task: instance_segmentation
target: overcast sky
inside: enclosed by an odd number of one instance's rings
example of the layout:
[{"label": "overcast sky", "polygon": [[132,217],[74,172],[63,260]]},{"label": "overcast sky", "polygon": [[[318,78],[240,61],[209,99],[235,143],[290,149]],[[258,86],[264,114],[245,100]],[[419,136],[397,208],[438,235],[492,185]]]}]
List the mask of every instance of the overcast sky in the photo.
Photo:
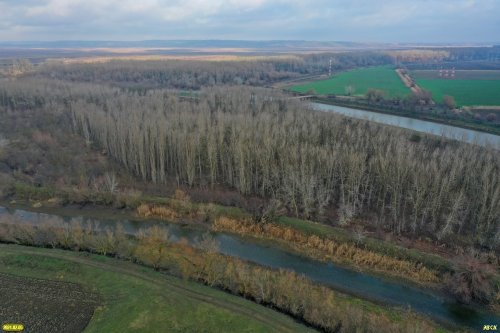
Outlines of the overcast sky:
[{"label": "overcast sky", "polygon": [[161,39],[237,39],[268,40],[275,39],[335,41],[387,42],[500,42],[500,0],[0,0],[0,41],[67,40],[138,40]]}]

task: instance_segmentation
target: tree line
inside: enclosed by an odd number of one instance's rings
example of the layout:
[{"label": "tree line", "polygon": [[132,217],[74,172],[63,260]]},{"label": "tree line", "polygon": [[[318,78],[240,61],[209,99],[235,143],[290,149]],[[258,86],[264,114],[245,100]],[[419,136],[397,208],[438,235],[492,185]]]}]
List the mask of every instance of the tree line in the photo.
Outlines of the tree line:
[{"label": "tree line", "polygon": [[371,212],[377,213],[372,222],[399,234],[428,235],[440,239],[453,239],[456,235],[470,236],[484,245],[498,244],[500,209],[500,159],[497,151],[429,137],[415,143],[410,132],[309,110],[305,105],[291,102],[267,90],[231,89],[206,89],[198,102],[183,101],[162,91],[152,91],[145,96],[123,95],[99,103],[75,101],[71,104],[72,120],[75,128],[89,140],[96,142],[129,170],[146,181],[165,183],[171,177],[190,186],[214,186],[222,183],[246,195],[252,194],[275,199],[292,214],[309,218],[321,217],[329,206],[339,207],[340,223],[348,223],[354,217]]},{"label": "tree line", "polygon": [[40,65],[35,72],[26,73],[26,76],[64,80],[74,82],[108,83],[121,87],[134,89],[161,88],[168,88],[186,90],[198,90],[202,87],[226,85],[250,85],[254,86],[269,84],[280,80],[293,78],[305,74],[328,74],[330,58],[332,62],[332,70],[339,70],[357,67],[388,64],[392,62],[392,58],[381,52],[345,52],[343,53],[330,53],[273,57],[266,58],[262,57],[250,58],[239,61],[213,61],[179,60],[157,61],[117,60],[101,63],[77,63],[65,64],[64,62],[52,61]]},{"label": "tree line", "polygon": [[310,110],[306,105],[288,100],[283,96],[269,90],[243,87],[204,89],[196,99],[184,99],[165,90],[150,90],[142,94],[127,90],[61,82],[41,84],[37,82],[24,85],[18,82],[0,90],[0,100],[6,109],[42,104],[61,113],[61,118],[91,144],[96,145],[140,179],[157,183],[209,187],[225,186],[246,195],[256,195],[271,199],[273,209],[285,209],[290,214],[307,218],[321,219],[329,209],[337,209],[339,220],[325,222],[347,224],[358,217],[365,217],[371,226],[414,237],[424,236],[447,242],[471,241],[488,248],[498,248],[500,241],[500,156],[496,150],[413,133],[409,131]]}]

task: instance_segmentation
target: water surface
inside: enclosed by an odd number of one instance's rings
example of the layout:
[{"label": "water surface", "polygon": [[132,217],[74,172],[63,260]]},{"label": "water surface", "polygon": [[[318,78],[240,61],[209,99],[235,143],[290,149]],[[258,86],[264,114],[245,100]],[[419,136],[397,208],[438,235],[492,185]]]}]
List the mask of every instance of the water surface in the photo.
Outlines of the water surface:
[{"label": "water surface", "polygon": [[500,150],[500,136],[492,134],[453,126],[439,123],[395,115],[380,113],[347,107],[337,106],[320,103],[311,103],[312,107],[317,110],[328,112],[333,112],[354,118],[361,119],[394,126],[426,133],[475,144],[486,146],[491,146]]}]

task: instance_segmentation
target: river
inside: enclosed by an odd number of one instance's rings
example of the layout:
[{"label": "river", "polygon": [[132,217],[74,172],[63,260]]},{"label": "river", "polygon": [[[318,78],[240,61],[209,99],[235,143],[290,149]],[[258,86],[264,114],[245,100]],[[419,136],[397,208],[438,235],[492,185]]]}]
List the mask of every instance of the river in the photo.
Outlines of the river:
[{"label": "river", "polygon": [[[500,324],[500,316],[498,315],[458,304],[440,293],[400,282],[371,275],[336,265],[315,260],[290,252],[276,245],[249,238],[241,237],[226,233],[212,233],[219,243],[219,251],[224,254],[243,259],[268,267],[292,270],[307,277],[312,280],[329,286],[337,290],[366,299],[411,309],[443,323],[454,325],[471,327],[478,330],[487,324]],[[172,241],[177,241],[184,238],[193,243],[206,232],[206,229],[167,223],[163,221],[136,221],[125,219],[100,219],[99,224],[99,229],[116,226],[117,222],[121,223],[126,233],[135,234],[142,227],[160,224],[167,227]],[[52,218],[67,222],[75,218],[31,212],[24,210],[0,207],[0,223],[21,223],[36,224]],[[95,222],[97,220],[81,216],[76,218],[83,222]]]},{"label": "river", "polygon": [[346,116],[375,122],[413,130],[420,132],[441,136],[448,138],[484,146],[491,146],[500,150],[500,136],[492,134],[433,122],[406,117],[351,108],[320,103],[311,103],[312,107],[317,110],[328,112],[334,112]]}]

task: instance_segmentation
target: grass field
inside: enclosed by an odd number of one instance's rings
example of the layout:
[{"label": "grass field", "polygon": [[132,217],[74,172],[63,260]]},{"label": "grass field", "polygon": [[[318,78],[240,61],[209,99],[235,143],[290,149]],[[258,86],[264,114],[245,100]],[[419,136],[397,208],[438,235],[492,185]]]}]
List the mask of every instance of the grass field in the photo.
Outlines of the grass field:
[{"label": "grass field", "polygon": [[[456,70],[454,78],[458,80],[500,80],[500,70]],[[416,70],[411,72],[412,76],[417,79],[440,79],[439,72],[438,70]]]},{"label": "grass field", "polygon": [[[73,285],[101,296],[99,304],[85,332],[264,332],[289,331],[306,332],[310,329],[295,322],[291,318],[264,307],[238,297],[207,287],[162,274],[135,264],[105,257],[66,251],[25,247],[13,245],[0,245],[0,274],[6,274],[26,282],[35,281],[42,291],[48,286],[58,283],[63,285],[78,284]],[[12,318],[7,314],[0,318],[0,322],[9,322],[14,319],[26,324],[33,316],[33,308],[18,303],[19,307],[11,309],[13,317],[17,309],[17,318]],[[47,320],[57,320],[59,315],[55,309],[53,313],[45,313]],[[76,297],[76,303],[82,304],[86,301]],[[58,308],[48,306],[49,310]],[[3,299],[9,295],[2,295]],[[47,294],[49,301],[51,296]]]},{"label": "grass field", "polygon": [[421,87],[432,92],[433,98],[436,102],[443,102],[443,95],[449,95],[454,97],[458,106],[489,105],[500,105],[500,80],[464,80],[424,79],[417,79],[416,82]]},{"label": "grass field", "polygon": [[403,97],[411,92],[402,82],[395,71],[391,66],[378,66],[380,67],[361,68],[349,71],[339,73],[329,79],[317,81],[291,87],[290,90],[297,92],[305,93],[312,89],[318,94],[327,94],[346,95],[346,87],[351,86],[354,88],[353,95],[364,95],[370,88],[384,90],[386,98]]},{"label": "grass field", "polygon": [[439,71],[423,70],[411,72],[419,86],[432,92],[433,98],[436,102],[443,102],[443,95],[449,95],[454,97],[459,106],[467,106],[482,105],[487,106],[496,105],[500,105],[500,71],[490,70],[486,70],[482,71],[478,70],[465,70],[455,71],[455,79],[445,79],[439,78]]}]

